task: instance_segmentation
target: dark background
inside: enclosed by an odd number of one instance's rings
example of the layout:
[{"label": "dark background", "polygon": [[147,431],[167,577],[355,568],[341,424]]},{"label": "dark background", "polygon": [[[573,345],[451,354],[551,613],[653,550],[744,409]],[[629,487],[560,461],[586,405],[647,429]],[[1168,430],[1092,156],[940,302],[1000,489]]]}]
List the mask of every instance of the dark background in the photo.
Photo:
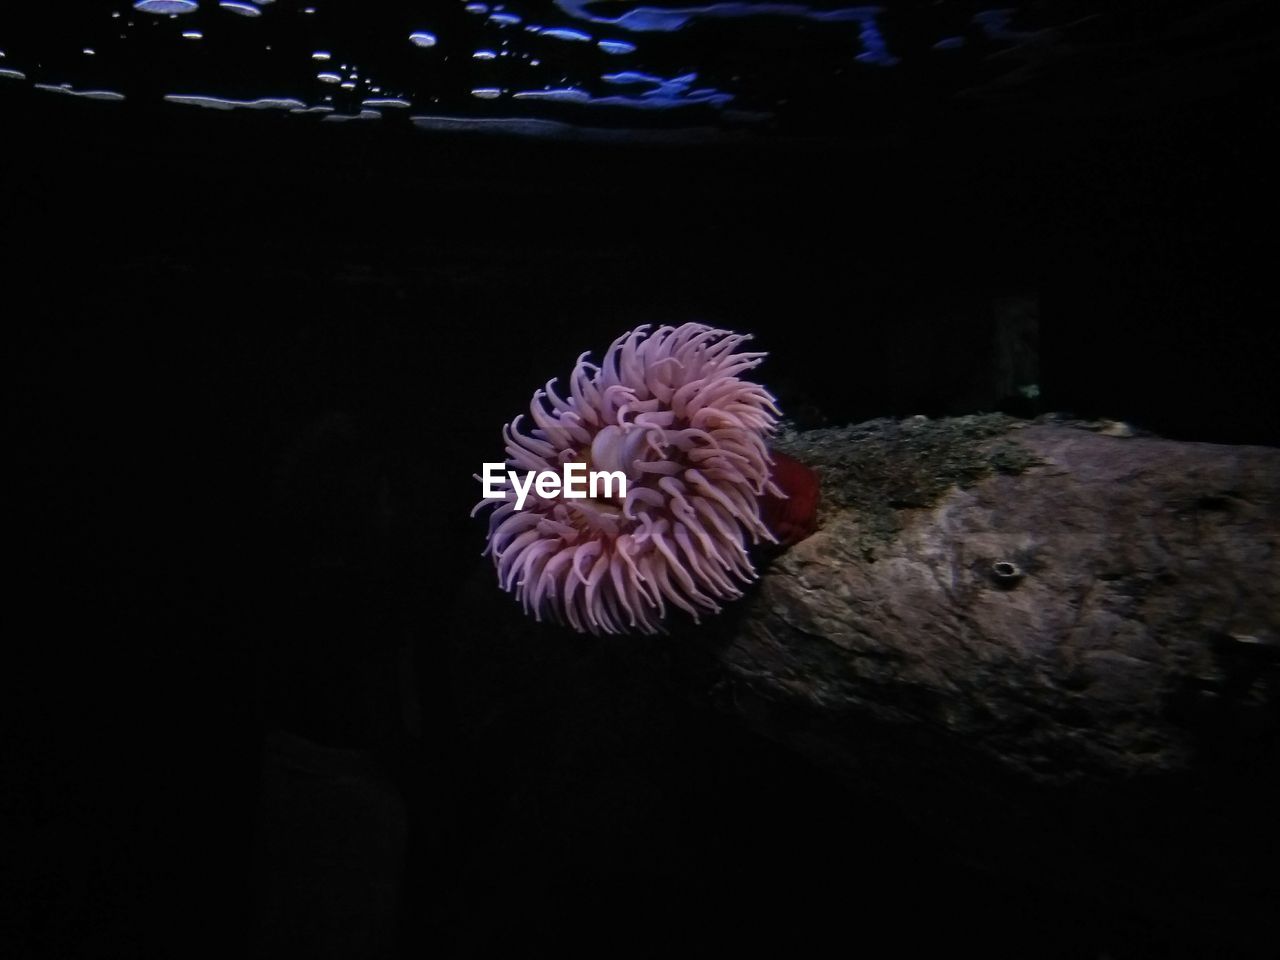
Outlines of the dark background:
[{"label": "dark background", "polygon": [[[1040,309],[1041,409],[1115,418],[1182,440],[1275,444],[1274,201],[1275,62],[1244,59],[1100,84],[1081,77],[1062,88],[839,136],[779,137],[715,145],[562,143],[427,135],[420,131],[71,101],[0,88],[0,313],[6,320],[10,565],[4,684],[4,928],[35,955],[243,955],[260,922],[253,887],[263,731],[281,728],[323,744],[370,751],[404,800],[410,830],[400,935],[406,950],[463,955],[526,950],[790,950],[892,937],[900,950],[956,945],[997,955],[1130,956],[1263,951],[1262,935],[1218,903],[1196,918],[1161,915],[1098,897],[1076,880],[983,872],[951,851],[946,824],[918,825],[662,687],[640,689],[589,641],[557,636],[522,684],[467,664],[455,601],[471,587],[483,541],[471,471],[500,455],[499,426],[526,406],[532,390],[636,323],[700,320],[754,333],[771,358],[760,373],[804,424],[972,411],[990,373],[990,303],[1005,296],[1033,297]],[[419,705],[421,723],[404,721],[403,701]]]}]

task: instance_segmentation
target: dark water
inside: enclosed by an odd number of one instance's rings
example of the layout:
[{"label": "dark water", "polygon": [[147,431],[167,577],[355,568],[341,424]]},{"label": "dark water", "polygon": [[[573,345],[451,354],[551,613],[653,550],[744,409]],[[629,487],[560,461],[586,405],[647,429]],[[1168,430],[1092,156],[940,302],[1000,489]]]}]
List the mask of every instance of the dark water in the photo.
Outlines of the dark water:
[{"label": "dark water", "polygon": [[[394,924],[405,954],[717,951],[853,949],[887,938],[904,952],[961,948],[999,956],[1267,955],[1252,912],[1225,896],[1166,911],[1088,878],[998,871],[973,862],[953,824],[907,822],[890,799],[861,795],[626,666],[617,651],[568,637],[525,661],[467,660],[455,609],[471,588],[482,540],[471,473],[498,450],[499,429],[547,379],[637,323],[701,320],[752,333],[771,356],[759,373],[802,424],[1004,408],[1118,418],[1178,439],[1277,444],[1273,299],[1275,34],[1265,4],[1025,3],[1004,13],[975,4],[793,5],[746,5],[522,4],[471,12],[466,5],[277,3],[234,12],[210,2],[172,19],[117,4],[4,4],[0,17],[0,313],[5,321],[12,576],[5,642],[0,933],[19,945],[5,956],[243,956],[259,936],[260,823],[305,854],[355,821],[315,803],[293,815],[261,800],[281,770],[263,765],[264,733],[273,729],[378,758],[359,809],[384,811],[357,850],[401,835],[405,874]],[[1027,405],[999,390],[992,334],[1009,303],[1037,317],[1038,397]]]}]

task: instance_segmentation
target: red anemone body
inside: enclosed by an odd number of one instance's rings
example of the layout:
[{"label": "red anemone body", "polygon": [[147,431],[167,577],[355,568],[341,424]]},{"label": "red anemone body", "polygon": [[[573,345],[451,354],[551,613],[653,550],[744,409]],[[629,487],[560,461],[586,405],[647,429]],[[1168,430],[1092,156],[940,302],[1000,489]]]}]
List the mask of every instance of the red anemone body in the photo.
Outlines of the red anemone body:
[{"label": "red anemone body", "polygon": [[817,528],[817,514],[820,495],[820,481],[816,472],[797,460],[776,450],[770,450],[773,461],[771,468],[771,480],[786,494],[786,498],[777,497],[767,492],[760,497],[760,510],[763,521],[782,546],[791,546],[812,534]]}]

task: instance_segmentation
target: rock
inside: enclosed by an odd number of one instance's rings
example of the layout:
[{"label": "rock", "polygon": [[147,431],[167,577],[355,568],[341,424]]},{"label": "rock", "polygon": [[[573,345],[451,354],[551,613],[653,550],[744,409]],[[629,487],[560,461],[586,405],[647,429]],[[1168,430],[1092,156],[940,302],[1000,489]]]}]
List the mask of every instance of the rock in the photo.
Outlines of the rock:
[{"label": "rock", "polygon": [[[1017,779],[1053,785],[1185,773],[1225,722],[1244,738],[1274,732],[1280,680],[1280,454],[1278,450],[1107,436],[1071,424],[990,416],[874,424],[784,436],[780,447],[822,473],[827,507],[818,532],[775,560],[717,657],[740,702],[750,698],[752,724],[835,768],[861,768],[865,746],[838,733],[852,719],[901,728],[994,764]],[[770,720],[762,705],[787,708],[787,721]]]},{"label": "rock", "polygon": [[1091,425],[985,416],[866,424],[783,437],[779,447],[819,471],[826,505],[818,532],[772,561],[753,596],[716,626],[710,696],[749,727],[844,778],[854,796],[890,803],[897,822],[830,824],[832,831],[914,830],[984,874],[1072,894],[1085,891],[1107,910],[1123,908],[1140,930],[1156,924],[1173,938],[1225,955],[1255,956],[1274,917],[1280,834],[1280,522],[1280,450],[1177,442]]}]

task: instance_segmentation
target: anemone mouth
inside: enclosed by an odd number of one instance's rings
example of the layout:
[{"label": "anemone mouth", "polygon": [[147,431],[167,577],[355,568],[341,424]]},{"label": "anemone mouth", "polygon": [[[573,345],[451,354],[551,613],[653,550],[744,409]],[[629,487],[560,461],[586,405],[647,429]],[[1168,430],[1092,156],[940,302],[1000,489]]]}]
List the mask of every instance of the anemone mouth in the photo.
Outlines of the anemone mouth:
[{"label": "anemone mouth", "polygon": [[669,604],[697,618],[741,594],[739,585],[756,577],[746,552],[746,541],[775,540],[760,518],[758,498],[767,491],[782,495],[770,482],[767,440],[779,415],[774,399],[764,388],[738,375],[757,366],[765,354],[737,352],[749,337],[697,324],[638,328],[615,340],[598,367],[580,355],[562,399],[553,380],[535,393],[529,410],[534,427],[525,433],[519,416],[504,428],[509,469],[542,471],[578,461],[593,471],[620,472],[627,480],[627,494],[568,499],[530,495],[523,511],[504,501],[491,513],[487,553],[493,557],[501,588],[514,593],[534,618],[548,617],[586,633],[659,632]]}]

